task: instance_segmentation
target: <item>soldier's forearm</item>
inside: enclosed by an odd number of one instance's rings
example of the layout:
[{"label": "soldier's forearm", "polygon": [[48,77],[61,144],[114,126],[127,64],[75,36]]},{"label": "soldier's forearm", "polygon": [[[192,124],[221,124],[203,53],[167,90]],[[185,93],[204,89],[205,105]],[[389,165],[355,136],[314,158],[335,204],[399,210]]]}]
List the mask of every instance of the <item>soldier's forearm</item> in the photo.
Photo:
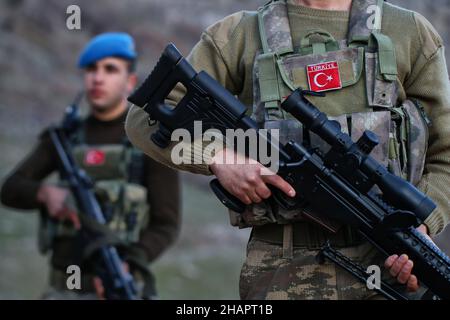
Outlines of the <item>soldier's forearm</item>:
[{"label": "soldier's forearm", "polygon": [[179,233],[179,228],[173,225],[159,225],[154,227],[150,227],[143,232],[138,245],[145,251],[146,257],[149,263],[153,261],[161,255],[176,239]]},{"label": "soldier's forearm", "polygon": [[432,198],[437,205],[437,207],[433,213],[424,221],[429,230],[430,235],[435,235],[439,233],[450,221],[449,216],[450,218],[449,205],[450,207],[449,199],[448,190],[450,190],[450,178],[446,177],[445,175],[432,173],[427,173],[423,178],[418,187],[422,190],[431,198]]},{"label": "soldier's forearm", "polygon": [[16,175],[12,175],[5,181],[2,187],[1,192],[1,202],[6,206],[18,209],[37,209],[40,205],[37,199],[37,194],[41,184],[40,182],[27,179],[20,177]]}]

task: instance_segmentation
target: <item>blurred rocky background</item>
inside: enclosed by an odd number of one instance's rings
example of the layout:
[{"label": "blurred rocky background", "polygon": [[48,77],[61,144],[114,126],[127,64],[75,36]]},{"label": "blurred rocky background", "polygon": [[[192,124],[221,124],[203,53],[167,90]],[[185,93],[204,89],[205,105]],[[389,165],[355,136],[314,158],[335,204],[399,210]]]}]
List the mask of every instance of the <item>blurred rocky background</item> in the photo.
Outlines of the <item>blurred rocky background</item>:
[{"label": "blurred rocky background", "polygon": [[[0,0],[0,182],[36,142],[36,135],[46,126],[59,120],[65,107],[75,96],[81,87],[80,74],[76,67],[77,56],[84,44],[94,35],[108,31],[127,31],[135,37],[140,56],[138,69],[142,78],[150,71],[160,53],[168,42],[174,42],[185,55],[198,40],[201,31],[216,20],[238,10],[254,10],[267,0],[96,0]],[[239,271],[244,258],[248,230],[236,230],[228,225],[227,213],[207,188],[207,179],[184,173],[183,178],[183,226],[179,241],[154,265],[161,299],[223,299],[238,298],[238,281]],[[20,212],[0,207],[0,299],[37,299],[44,288],[47,280],[47,258],[39,255],[36,247],[37,215],[33,212]],[[429,19],[443,37],[446,44],[450,43],[449,25],[450,15],[450,0],[421,1],[417,0],[396,0],[391,2],[419,12]],[[81,8],[81,30],[70,30],[66,29],[67,7],[74,4]]]}]

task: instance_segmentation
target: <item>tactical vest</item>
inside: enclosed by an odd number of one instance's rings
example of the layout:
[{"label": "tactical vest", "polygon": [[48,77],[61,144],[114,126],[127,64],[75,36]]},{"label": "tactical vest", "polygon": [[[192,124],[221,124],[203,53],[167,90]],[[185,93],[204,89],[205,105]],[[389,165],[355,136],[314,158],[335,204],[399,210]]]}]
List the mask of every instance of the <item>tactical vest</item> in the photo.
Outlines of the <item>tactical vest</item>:
[{"label": "tactical vest", "polygon": [[[142,183],[144,159],[143,153],[136,149],[124,138],[124,143],[99,145],[86,145],[83,124],[79,129],[71,135],[72,154],[78,166],[85,171],[94,184],[94,191],[106,219],[108,229],[124,243],[129,244],[137,242],[141,231],[148,223],[148,215],[149,209],[147,197],[147,190]],[[43,223],[44,228],[41,229],[39,243],[41,252],[45,252],[52,247],[52,242],[59,237],[75,237],[76,231],[70,223],[61,222],[51,223]],[[76,208],[75,203],[69,196],[68,205]]]},{"label": "tactical vest", "polygon": [[[379,136],[380,143],[371,155],[391,171],[417,185],[423,173],[428,137],[427,118],[419,103],[411,100],[400,101],[399,90],[401,84],[397,76],[397,64],[393,41],[381,32],[381,23],[383,0],[353,0],[350,16],[348,36],[346,40],[336,41],[328,31],[319,29],[310,30],[301,40],[299,50],[294,50],[289,21],[286,1],[272,1],[258,9],[258,20],[262,51],[256,54],[253,72],[253,92],[254,100],[252,116],[261,128],[280,130],[280,142],[283,144],[290,140],[302,143],[307,135],[309,145],[325,153],[330,147],[313,133],[304,131],[300,122],[280,108],[281,102],[294,90],[299,87],[316,91],[327,85],[333,90],[343,90],[365,79],[367,112],[352,113],[330,118],[339,122],[343,130],[356,141],[365,130],[371,130]],[[288,211],[262,203],[249,206],[242,215],[231,212],[231,224],[241,227],[258,226],[270,223],[284,224],[302,220],[301,210]],[[333,83],[334,79],[338,74],[341,82]],[[374,21],[374,13],[377,17]],[[329,70],[326,74],[323,70]]]}]

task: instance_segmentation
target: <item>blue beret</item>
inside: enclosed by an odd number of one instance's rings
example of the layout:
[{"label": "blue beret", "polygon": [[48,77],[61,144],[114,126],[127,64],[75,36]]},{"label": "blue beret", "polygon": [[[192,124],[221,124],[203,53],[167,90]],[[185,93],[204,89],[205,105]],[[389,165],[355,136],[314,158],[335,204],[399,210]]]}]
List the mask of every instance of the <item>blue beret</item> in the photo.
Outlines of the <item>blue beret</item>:
[{"label": "blue beret", "polygon": [[137,56],[133,39],[128,33],[104,33],[95,37],[86,45],[79,58],[78,66],[83,69],[101,59],[108,57],[118,57],[133,61]]}]

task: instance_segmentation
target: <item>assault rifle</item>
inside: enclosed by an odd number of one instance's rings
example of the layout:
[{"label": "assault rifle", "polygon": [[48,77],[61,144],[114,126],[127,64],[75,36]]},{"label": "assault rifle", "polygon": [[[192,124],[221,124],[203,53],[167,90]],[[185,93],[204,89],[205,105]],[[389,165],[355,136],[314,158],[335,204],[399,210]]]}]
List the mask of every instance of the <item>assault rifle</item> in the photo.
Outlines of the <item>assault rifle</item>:
[{"label": "assault rifle", "polygon": [[[414,272],[436,297],[450,300],[450,259],[435,245],[415,229],[429,216],[436,206],[433,201],[411,184],[387,171],[385,167],[369,155],[378,142],[378,136],[367,130],[357,142],[353,142],[349,135],[343,132],[338,122],[330,120],[307,99],[305,95],[322,95],[318,93],[297,89],[280,106],[301,122],[306,129],[314,133],[331,146],[329,152],[323,153],[305,145],[290,141],[284,145],[274,146],[279,152],[279,175],[294,187],[297,194],[295,198],[289,198],[277,189],[273,190],[269,203],[288,209],[301,209],[307,213],[318,214],[357,228],[360,234],[386,255],[405,253],[414,261]],[[194,121],[202,121],[203,130],[214,128],[225,134],[225,129],[259,130],[255,121],[246,115],[247,107],[204,71],[197,73],[171,43],[166,48],[152,72],[137,90],[129,97],[129,101],[149,114],[149,119],[160,126],[150,139],[161,148],[166,148],[171,141],[171,133],[181,127],[193,131]],[[246,207],[241,201],[226,191],[216,178],[209,184],[222,203],[232,210],[242,214]],[[184,85],[188,92],[174,108],[166,104],[165,99],[179,82]],[[324,255],[337,263],[344,260],[325,248]],[[379,291],[392,299],[406,298],[388,288],[387,292]],[[356,275],[354,265],[341,263],[346,269]],[[266,140],[268,144],[273,144],[270,138],[259,137]]]}]

